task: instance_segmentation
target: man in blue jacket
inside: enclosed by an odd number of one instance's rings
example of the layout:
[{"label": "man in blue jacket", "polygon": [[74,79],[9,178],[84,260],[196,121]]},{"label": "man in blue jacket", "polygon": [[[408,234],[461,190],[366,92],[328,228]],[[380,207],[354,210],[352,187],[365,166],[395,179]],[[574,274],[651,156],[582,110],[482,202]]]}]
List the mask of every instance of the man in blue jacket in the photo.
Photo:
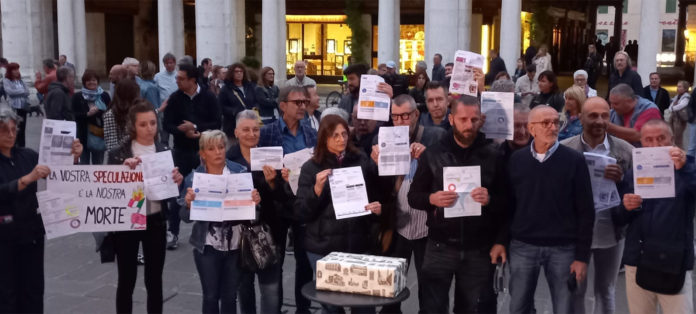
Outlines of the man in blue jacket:
[{"label": "man in blue jacket", "polygon": [[[675,197],[643,200],[640,195],[627,193],[623,196],[624,215],[630,223],[627,231],[623,261],[626,266],[626,290],[630,313],[657,313],[658,302],[664,313],[693,313],[692,272],[694,261],[694,227],[693,223],[696,185],[696,165],[690,157],[688,163],[685,151],[673,146],[673,135],[670,127],[662,120],[649,120],[641,130],[641,143],[643,147],[671,146],[670,156],[674,163],[675,173]],[[642,273],[661,273],[657,282],[660,287],[669,282],[669,278],[677,278],[684,283],[679,292],[671,295],[652,291],[661,289],[640,279]]]}]

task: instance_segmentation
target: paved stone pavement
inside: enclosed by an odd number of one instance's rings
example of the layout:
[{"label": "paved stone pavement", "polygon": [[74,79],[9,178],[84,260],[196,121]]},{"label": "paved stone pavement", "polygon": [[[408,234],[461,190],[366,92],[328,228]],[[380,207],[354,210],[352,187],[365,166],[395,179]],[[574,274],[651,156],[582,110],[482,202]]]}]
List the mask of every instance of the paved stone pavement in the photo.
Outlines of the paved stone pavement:
[{"label": "paved stone pavement", "polygon": [[[115,311],[115,295],[117,280],[116,264],[101,264],[91,234],[78,234],[52,240],[46,242],[45,257],[45,312],[50,313],[107,313]],[[182,223],[180,246],[178,250],[167,252],[163,277],[164,283],[164,312],[169,313],[199,313],[201,306],[201,292],[199,279],[193,262],[192,248],[187,242],[191,229],[191,225]],[[283,312],[294,313],[294,258],[288,256],[285,260],[283,280],[285,294]],[[540,278],[535,301],[538,313],[552,313],[549,291],[542,274]],[[408,274],[408,286],[411,291],[411,297],[402,306],[404,313],[415,313],[418,307],[415,269],[412,267]],[[142,279],[143,268],[139,266],[139,277],[134,295],[134,312],[145,313],[146,293]],[[41,118],[32,117],[28,119],[27,134],[27,145],[34,149],[38,149]],[[619,274],[617,285],[617,313],[628,313],[627,307],[623,274]],[[509,296],[499,296],[499,313],[508,313]],[[331,87],[322,88],[322,94],[326,93]],[[319,312],[317,304],[313,304],[314,312]],[[591,300],[587,298],[588,309]]]}]

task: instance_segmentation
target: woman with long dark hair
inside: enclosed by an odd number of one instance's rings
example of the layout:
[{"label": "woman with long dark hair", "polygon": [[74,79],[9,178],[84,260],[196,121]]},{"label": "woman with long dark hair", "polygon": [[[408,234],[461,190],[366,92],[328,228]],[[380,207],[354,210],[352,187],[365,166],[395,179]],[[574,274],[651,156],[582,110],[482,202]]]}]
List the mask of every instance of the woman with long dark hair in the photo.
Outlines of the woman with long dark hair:
[{"label": "woman with long dark hair", "polygon": [[75,120],[77,127],[77,136],[84,147],[80,162],[85,165],[94,164],[102,164],[104,159],[104,155],[106,148],[104,136],[104,125],[103,116],[110,104],[111,100],[109,94],[103,91],[99,84],[99,79],[97,74],[94,70],[86,69],[82,77],[82,88],[80,92],[75,93],[72,99],[72,109],[75,116]]},{"label": "woman with long dark hair", "polygon": [[[112,236],[118,271],[118,283],[116,297],[116,313],[132,313],[132,297],[137,277],[138,255],[139,247],[142,242],[144,259],[146,259],[144,280],[147,291],[147,313],[162,313],[163,298],[162,285],[162,277],[166,248],[166,220],[165,215],[168,200],[154,201],[148,200],[146,206],[146,230],[114,232]],[[108,164],[115,165],[125,165],[133,169],[141,162],[140,156],[151,154],[168,150],[157,138],[158,130],[158,121],[154,106],[144,99],[137,99],[129,110],[126,128],[129,138],[123,145],[109,152]],[[175,183],[181,184],[183,177],[175,167],[172,171],[172,178]]]},{"label": "woman with long dark hair", "polygon": [[256,84],[249,81],[246,67],[241,63],[235,63],[230,66],[226,77],[224,85],[218,96],[218,100],[223,116],[223,130],[228,137],[233,138],[234,136],[236,114],[246,109],[258,109],[255,92]]},{"label": "woman with long dark hair", "polygon": [[[378,222],[373,215],[362,216],[337,220],[333,205],[328,179],[333,169],[359,166],[362,170],[370,203],[365,206],[364,210],[380,216],[382,207],[378,201],[380,192],[376,167],[363,152],[354,147],[349,140],[349,128],[347,122],[337,115],[328,115],[321,120],[318,134],[317,145],[314,150],[314,156],[302,166],[295,203],[295,217],[298,221],[306,224],[305,246],[311,267],[316,271],[316,262],[330,252],[368,253],[373,240],[372,235],[373,226]],[[368,312],[374,312],[374,308],[353,308],[351,313]],[[338,312],[341,310],[331,306],[323,306],[325,311],[332,312]]]},{"label": "woman with long dark hair", "polygon": [[123,79],[116,84],[114,98],[110,107],[103,116],[104,120],[104,133],[106,149],[109,151],[118,147],[126,142],[130,139],[126,131],[126,124],[129,109],[140,95],[140,91],[139,87],[135,81],[131,79]]}]

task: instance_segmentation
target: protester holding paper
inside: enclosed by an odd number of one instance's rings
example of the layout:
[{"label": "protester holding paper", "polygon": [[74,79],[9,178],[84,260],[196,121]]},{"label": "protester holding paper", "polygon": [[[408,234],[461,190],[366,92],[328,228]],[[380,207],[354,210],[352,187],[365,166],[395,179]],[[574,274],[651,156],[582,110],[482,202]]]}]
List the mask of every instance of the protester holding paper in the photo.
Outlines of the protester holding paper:
[{"label": "protester holding paper", "polygon": [[[657,313],[658,302],[663,313],[693,313],[692,272],[694,261],[694,200],[696,196],[696,166],[692,157],[687,157],[684,151],[674,146],[672,130],[666,122],[657,119],[646,122],[640,130],[642,147],[656,148],[660,147],[668,149],[668,160],[654,160],[661,163],[673,163],[675,197],[647,198],[637,194],[628,193],[623,196],[624,217],[629,224],[627,231],[623,262],[626,266],[626,291],[630,313]],[[634,159],[634,168],[644,166]]]},{"label": "protester holding paper", "polygon": [[[240,221],[225,221],[221,222],[195,221],[189,242],[194,247],[193,256],[201,281],[203,297],[202,308],[202,313],[235,313],[237,305],[237,294],[242,272],[239,266],[239,245],[241,234]],[[186,177],[179,202],[183,202],[180,214],[183,221],[190,223],[190,210],[192,202],[197,198],[192,186],[195,172],[216,175],[222,175],[247,172],[247,168],[237,163],[227,160],[225,156],[227,137],[224,132],[217,130],[211,130],[201,133],[199,143],[202,164]],[[254,189],[251,196],[256,205],[260,204],[261,198],[258,191]]]},{"label": "protester holding paper", "polygon": [[[304,87],[294,86],[286,86],[280,90],[278,100],[280,109],[282,113],[281,119],[269,124],[264,125],[261,129],[258,147],[282,146],[284,155],[295,153],[315,146],[317,142],[317,131],[312,128],[309,122],[304,118],[307,106],[311,102],[307,91]],[[304,250],[304,242],[305,226],[297,221],[291,216],[295,202],[291,199],[283,203],[282,211],[286,220],[285,226],[292,226],[294,257],[296,261],[295,274],[295,303],[297,307],[297,311],[301,313],[308,312],[311,302],[300,293],[303,285],[312,280],[312,272]],[[279,233],[286,233],[286,230],[278,230]],[[285,255],[283,250],[281,256]]]},{"label": "protester holding paper", "polygon": [[[624,230],[622,221],[618,218],[624,209],[620,205],[621,196],[631,188],[630,175],[632,164],[631,151],[634,147],[626,141],[608,134],[607,129],[610,119],[610,109],[608,104],[602,97],[591,97],[584,104],[580,117],[583,132],[560,143],[581,153],[587,153],[586,157],[590,171],[595,208],[595,219],[591,250],[591,259],[594,266],[588,274],[587,280],[578,283],[578,289],[573,296],[575,313],[586,313],[585,304],[585,295],[588,285],[593,285],[594,289],[594,313],[615,313],[615,286],[620,265],[624,246],[623,234]],[[601,159],[615,161],[599,169],[597,165]],[[588,312],[593,312],[591,307]],[[592,160],[590,156],[595,156]]]},{"label": "protester holding paper", "polygon": [[[256,302],[254,282],[258,276],[259,288],[261,294],[260,313],[278,313],[282,304],[280,297],[282,263],[279,262],[265,269],[261,269],[255,272],[242,272],[239,293],[239,302],[242,313],[256,313]],[[282,212],[282,204],[276,204],[273,194],[275,190],[283,190],[281,185],[285,182],[278,171],[267,165],[264,165],[262,171],[252,171],[254,185],[258,190],[262,199],[260,215],[256,222],[267,224],[270,228],[274,243],[282,244],[283,248],[287,237]],[[255,110],[245,110],[237,113],[234,135],[238,140],[238,144],[232,146],[227,153],[227,159],[249,168],[251,167],[251,149],[258,145],[260,134],[259,117]]]},{"label": "protester holding paper", "polygon": [[[41,216],[37,213],[38,204],[36,196],[38,180],[49,175],[50,171],[48,166],[38,164],[38,154],[32,150],[15,146],[18,133],[16,129],[21,118],[9,108],[0,108],[0,313],[43,313],[44,289],[44,230]],[[84,149],[78,140],[74,140],[71,151],[75,164]]]},{"label": "protester holding paper", "polygon": [[[452,278],[455,278],[454,307],[453,311],[457,313],[496,313],[496,296],[493,290],[493,276],[496,263],[506,261],[505,247],[508,233],[507,194],[503,156],[494,142],[486,139],[484,134],[479,132],[482,122],[479,100],[472,96],[462,96],[449,102],[452,111],[448,118],[453,130],[438,143],[429,147],[421,157],[408,193],[408,203],[412,208],[428,212],[428,240],[420,278],[424,281],[419,285],[424,288],[422,309],[429,313],[449,313],[449,294]],[[478,168],[481,173],[471,181],[477,180],[482,184],[475,186],[467,185],[471,190],[458,193],[459,188],[454,184],[445,185],[444,169],[467,171],[461,166],[472,166]],[[450,208],[461,201],[467,201],[467,205],[475,202],[479,209],[479,214],[449,218]]]},{"label": "protester holding paper", "polygon": [[[422,275],[422,265],[424,258],[427,241],[428,229],[426,225],[427,216],[426,212],[415,209],[408,205],[407,195],[418,165],[418,160],[428,147],[432,147],[442,140],[448,133],[440,127],[425,127],[418,124],[420,112],[414,98],[408,95],[398,95],[391,103],[391,119],[395,127],[407,128],[406,139],[409,146],[405,147],[408,152],[405,159],[407,172],[401,175],[391,176],[381,178],[389,188],[389,196],[384,203],[380,229],[382,252],[391,252],[391,256],[405,258],[409,263],[413,254],[417,273],[419,289],[419,308],[424,309],[422,296],[424,291],[421,285],[425,279]],[[380,143],[373,145],[371,157],[376,164],[380,165],[380,148]],[[388,313],[401,313],[400,303],[392,305],[386,306],[382,310]],[[388,127],[383,127],[379,130],[388,130]],[[391,154],[392,159],[397,156]]]},{"label": "protester holding paper", "polygon": [[[113,232],[109,236],[113,237],[114,251],[117,259],[118,275],[118,283],[116,295],[116,313],[132,313],[132,297],[137,277],[138,253],[141,241],[145,260],[145,284],[147,291],[147,309],[149,313],[161,313],[163,304],[162,279],[166,248],[166,223],[167,199],[151,200],[148,192],[146,204],[146,222],[147,230]],[[109,152],[108,164],[117,165],[125,165],[134,169],[142,163],[140,157],[169,150],[157,139],[158,129],[158,121],[154,106],[145,100],[137,99],[129,111],[126,129],[129,135],[129,140],[119,147]],[[178,185],[183,181],[183,176],[178,172],[178,168],[172,167],[171,174],[171,180]],[[145,185],[146,191],[148,187],[146,180]]]},{"label": "protester holding paper", "polygon": [[509,246],[510,260],[510,313],[528,313],[532,311],[534,303],[534,292],[537,286],[538,275],[543,266],[552,294],[553,313],[572,313],[572,291],[568,284],[569,280],[579,282],[585,280],[587,265],[589,261],[595,212],[592,200],[591,184],[587,165],[582,154],[559,144],[557,140],[560,123],[557,110],[549,106],[541,105],[532,109],[529,115],[528,130],[534,138],[530,145],[513,153],[508,164],[508,172],[512,197],[512,218],[510,230],[511,241]]},{"label": "protester holding paper", "polygon": [[[382,206],[377,200],[381,190],[377,181],[377,170],[367,157],[353,146],[348,139],[348,123],[337,115],[329,115],[322,119],[313,158],[305,163],[302,168],[294,209],[296,218],[307,225],[306,229],[305,244],[310,264],[315,270],[317,260],[332,252],[367,253],[373,240],[371,231],[376,219],[371,215],[364,215],[359,212],[380,215]],[[360,167],[364,181],[362,189],[333,191],[330,186],[332,170],[343,170],[352,167]],[[363,204],[357,205],[352,210],[359,216],[350,218],[336,219],[339,212],[335,210],[337,193],[346,193],[357,192],[367,189],[367,195],[360,193],[353,195],[342,194],[350,199],[368,198]],[[359,310],[365,312],[366,308],[354,308],[353,313]],[[328,311],[335,311],[333,307],[323,306]]]}]

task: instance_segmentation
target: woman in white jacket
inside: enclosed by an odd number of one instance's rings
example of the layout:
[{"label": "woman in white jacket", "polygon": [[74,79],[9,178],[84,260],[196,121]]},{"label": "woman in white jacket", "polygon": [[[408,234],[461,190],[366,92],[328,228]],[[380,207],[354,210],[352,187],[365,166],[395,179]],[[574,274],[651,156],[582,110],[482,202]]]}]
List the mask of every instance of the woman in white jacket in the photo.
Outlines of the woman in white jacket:
[{"label": "woman in white jacket", "polygon": [[684,149],[683,137],[687,122],[688,122],[688,106],[690,99],[690,95],[689,90],[690,86],[687,81],[682,80],[677,83],[677,95],[671,99],[670,106],[665,111],[665,116],[668,120],[674,134],[674,139],[675,145],[683,149]]}]

